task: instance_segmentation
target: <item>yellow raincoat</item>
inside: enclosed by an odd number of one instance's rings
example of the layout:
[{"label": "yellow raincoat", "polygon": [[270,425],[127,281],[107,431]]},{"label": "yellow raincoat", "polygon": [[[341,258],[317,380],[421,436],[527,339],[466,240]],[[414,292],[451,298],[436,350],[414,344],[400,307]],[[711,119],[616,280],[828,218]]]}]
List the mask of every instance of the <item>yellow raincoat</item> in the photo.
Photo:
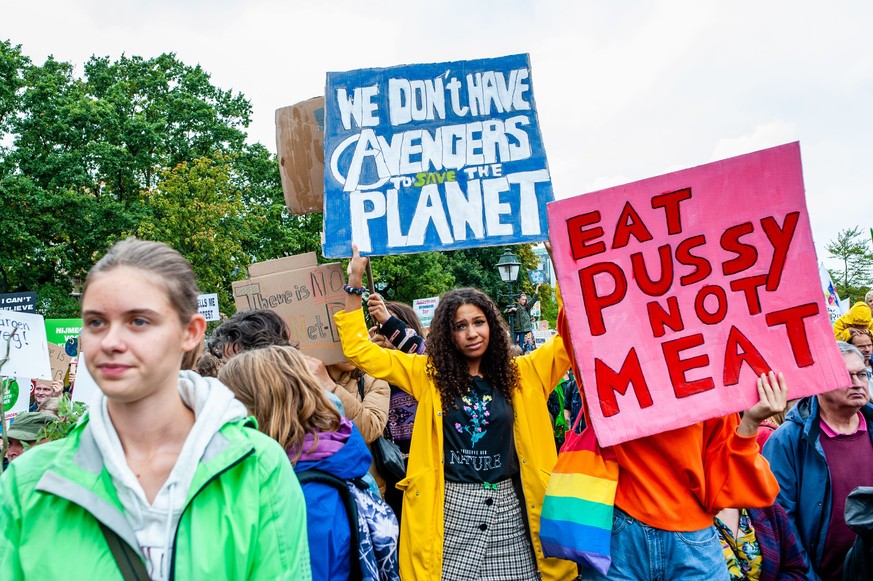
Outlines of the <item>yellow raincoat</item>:
[{"label": "yellow raincoat", "polygon": [[[396,486],[404,492],[399,554],[401,578],[406,581],[439,579],[442,571],[444,484],[442,408],[438,390],[426,373],[427,356],[384,349],[370,342],[361,310],[350,312],[340,311],[334,315],[345,354],[359,369],[409,392],[418,402],[406,478]],[[556,460],[552,423],[546,405],[547,398],[569,367],[570,362],[558,335],[528,355],[516,358],[520,374],[520,388],[514,392],[511,402],[515,417],[514,426],[515,445],[520,468],[525,507],[531,530],[531,542],[544,580],[565,580],[576,578],[576,565],[569,561],[544,557],[538,535],[541,509],[547,483]]]}]

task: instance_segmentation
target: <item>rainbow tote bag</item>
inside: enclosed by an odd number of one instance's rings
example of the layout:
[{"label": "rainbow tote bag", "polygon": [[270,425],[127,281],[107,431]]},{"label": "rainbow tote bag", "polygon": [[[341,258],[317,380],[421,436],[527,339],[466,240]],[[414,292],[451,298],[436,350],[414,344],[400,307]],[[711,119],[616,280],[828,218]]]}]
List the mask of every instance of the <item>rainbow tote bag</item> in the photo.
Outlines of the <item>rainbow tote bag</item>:
[{"label": "rainbow tote bag", "polygon": [[594,432],[587,422],[582,432],[578,434],[578,425],[584,413],[580,412],[572,429],[566,433],[565,442],[561,448],[547,487],[541,515],[539,535],[545,556],[571,560],[585,567],[589,567],[605,575],[611,564],[610,546],[612,530],[614,502],[618,478],[619,466],[611,449],[602,450],[597,443]]}]

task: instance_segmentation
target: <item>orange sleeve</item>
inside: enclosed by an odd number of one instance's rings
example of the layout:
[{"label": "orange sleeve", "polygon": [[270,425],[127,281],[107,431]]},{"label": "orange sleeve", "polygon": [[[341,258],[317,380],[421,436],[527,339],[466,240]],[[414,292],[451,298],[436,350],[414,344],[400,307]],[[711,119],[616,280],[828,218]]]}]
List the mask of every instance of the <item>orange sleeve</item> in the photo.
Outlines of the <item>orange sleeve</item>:
[{"label": "orange sleeve", "polygon": [[714,514],[726,507],[743,508],[764,508],[770,506],[775,502],[779,489],[778,483],[770,468],[768,461],[761,455],[756,435],[742,436],[736,432],[740,421],[738,413],[723,417],[704,421],[704,468],[706,476],[703,502],[705,510]]}]

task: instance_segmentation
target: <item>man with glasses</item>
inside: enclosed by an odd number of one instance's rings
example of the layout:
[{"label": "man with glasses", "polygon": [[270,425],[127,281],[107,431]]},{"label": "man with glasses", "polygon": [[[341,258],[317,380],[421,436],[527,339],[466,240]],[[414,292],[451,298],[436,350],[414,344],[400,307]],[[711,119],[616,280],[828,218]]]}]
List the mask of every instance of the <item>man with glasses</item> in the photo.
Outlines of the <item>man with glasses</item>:
[{"label": "man with glasses", "polygon": [[846,498],[851,491],[860,486],[873,486],[873,406],[869,405],[870,399],[864,357],[856,347],[844,342],[838,342],[852,385],[801,400],[788,414],[785,421],[768,440],[763,451],[780,485],[777,501],[786,511],[810,566],[809,579],[837,580],[842,578],[843,561],[856,536],[846,525],[844,513]]}]

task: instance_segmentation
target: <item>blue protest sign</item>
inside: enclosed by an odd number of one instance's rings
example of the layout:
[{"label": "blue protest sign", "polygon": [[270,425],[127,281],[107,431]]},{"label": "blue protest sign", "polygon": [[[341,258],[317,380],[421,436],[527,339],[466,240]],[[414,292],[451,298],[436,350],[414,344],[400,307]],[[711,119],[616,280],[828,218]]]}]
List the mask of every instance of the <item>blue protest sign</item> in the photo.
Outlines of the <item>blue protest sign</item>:
[{"label": "blue protest sign", "polygon": [[547,239],[546,203],[553,200],[550,176],[537,118],[528,54],[497,58],[328,73],[325,102],[325,194],[323,255],[331,258],[350,257],[352,240],[357,243],[362,254],[383,255],[535,242]]}]

